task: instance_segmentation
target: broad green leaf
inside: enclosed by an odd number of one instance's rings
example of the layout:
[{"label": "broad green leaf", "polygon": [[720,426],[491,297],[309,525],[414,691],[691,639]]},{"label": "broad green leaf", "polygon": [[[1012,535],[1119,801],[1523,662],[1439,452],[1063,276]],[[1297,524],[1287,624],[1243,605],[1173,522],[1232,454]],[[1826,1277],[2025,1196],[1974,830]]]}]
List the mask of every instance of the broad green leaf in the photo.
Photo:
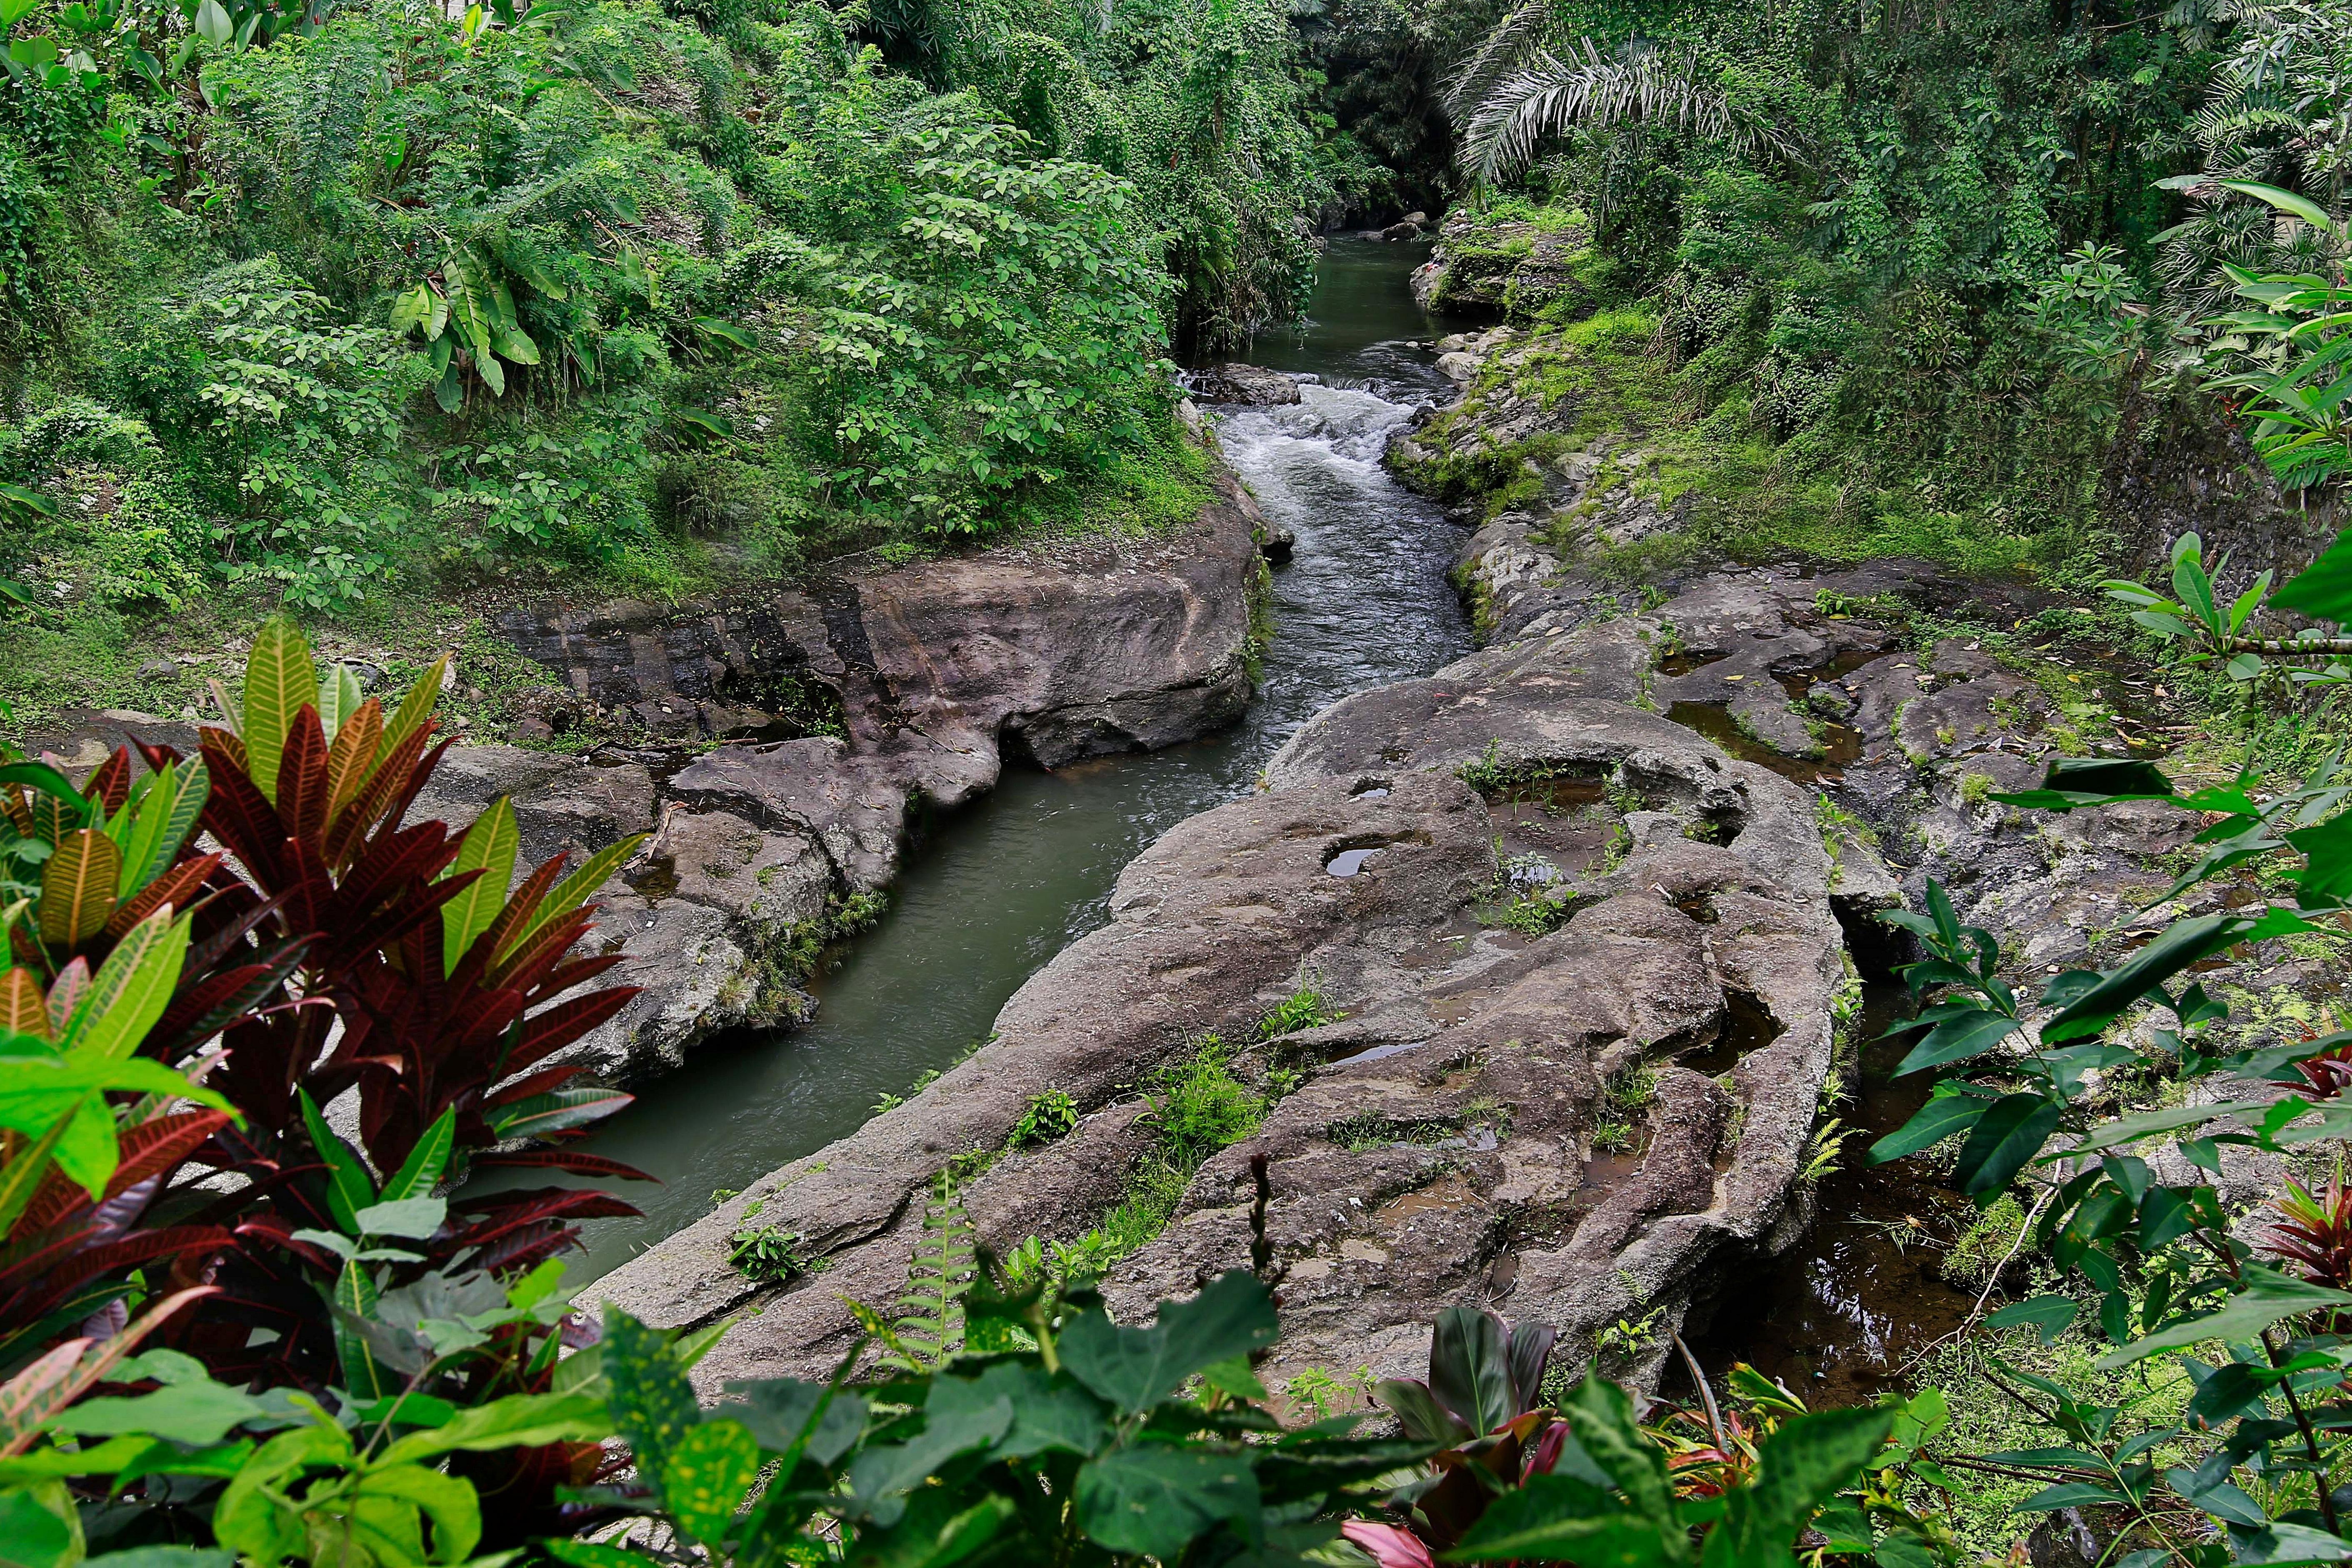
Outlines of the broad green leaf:
[{"label": "broad green leaf", "polygon": [[2144,1138],[2215,1121],[2255,1117],[2267,1113],[2273,1102],[2247,1100],[2176,1106],[2103,1121],[2069,1153],[2089,1153],[2121,1146]]},{"label": "broad green leaf", "polygon": [[65,1050],[103,1059],[129,1058],[168,1006],[179,980],[190,940],[191,917],[160,911],[132,927],[107,957],[71,1015],[58,1042]]},{"label": "broad green leaf", "polygon": [[361,1235],[421,1239],[430,1238],[446,1219],[447,1200],[427,1197],[380,1201],[359,1210],[356,1216]]},{"label": "broad green leaf", "polygon": [[394,1465],[372,1468],[362,1476],[355,1490],[362,1500],[392,1500],[413,1507],[433,1521],[435,1529],[431,1560],[437,1563],[462,1563],[469,1557],[481,1534],[479,1503],[471,1482],[417,1465]]},{"label": "broad green leaf", "polygon": [[2097,1364],[2103,1370],[2118,1367],[2162,1352],[2185,1348],[2211,1339],[2231,1342],[2251,1339],[2281,1319],[2315,1311],[2352,1306],[2352,1295],[2311,1283],[2250,1262],[2242,1267],[2246,1289],[2230,1297],[2219,1310],[2171,1325],[2111,1352]]},{"label": "broad green leaf", "polygon": [[136,815],[123,843],[123,854],[117,892],[119,900],[128,899],[170,868],[193,832],[209,794],[209,777],[204,763],[199,759],[168,766],[152,778],[137,804]]},{"label": "broad green leaf", "polygon": [[1884,1448],[1894,1425],[1894,1412],[1883,1408],[1863,1407],[1825,1411],[1791,1418],[1759,1446],[1754,1483],[1728,1493],[1726,1517],[1706,1538],[1700,1558],[1706,1568],[1736,1568],[1789,1563],[1792,1542],[1814,1511],[1838,1492],[1859,1483],[1864,1466]]},{"label": "broad green leaf", "polygon": [[728,1391],[743,1396],[743,1404],[719,1406],[720,1413],[739,1420],[771,1452],[786,1456],[804,1442],[803,1452],[821,1465],[830,1465],[855,1444],[864,1429],[867,1408],[865,1397],[845,1390],[835,1390],[829,1403],[824,1400],[828,1385],[785,1378],[730,1382]]},{"label": "broad green leaf", "polygon": [[2068,1296],[2042,1295],[2000,1309],[1985,1320],[1988,1325],[1994,1328],[2030,1325],[2036,1329],[2043,1344],[2052,1344],[2073,1323],[2079,1311],[2079,1303]]},{"label": "broad green leaf", "polygon": [[305,1555],[306,1534],[299,1513],[279,1503],[273,1494],[279,1481],[308,1465],[347,1466],[353,1457],[350,1437],[337,1426],[310,1425],[279,1434],[261,1446],[229,1481],[215,1506],[211,1525],[217,1542],[247,1559],[271,1563]]},{"label": "broad green leaf", "polygon": [[594,1440],[610,1433],[603,1399],[588,1394],[574,1393],[510,1396],[462,1410],[441,1427],[409,1434],[394,1443],[383,1456],[388,1461],[417,1461],[451,1452],[544,1446],[557,1442]]},{"label": "broad green leaf", "polygon": [[1093,1543],[1115,1552],[1143,1553],[1174,1563],[1192,1542],[1226,1521],[1244,1531],[1257,1519],[1261,1504],[1257,1479],[1245,1457],[1205,1449],[1150,1445],[1119,1448],[1087,1462],[1079,1471],[1075,1490],[1077,1519]]},{"label": "broad green leaf", "polygon": [[420,1137],[402,1166],[386,1184],[381,1197],[389,1201],[427,1197],[441,1178],[454,1144],[455,1107],[446,1108]]},{"label": "broad green leaf", "polygon": [[1959,1190],[1987,1206],[2003,1192],[2020,1169],[2035,1155],[2062,1120],[2063,1107],[2034,1093],[2013,1093],[1994,1102],[1979,1119],[1961,1149],[1957,1168]]},{"label": "broad green leaf", "polygon": [[2084,1506],[2117,1506],[2126,1504],[2127,1500],[2111,1487],[2082,1481],[2072,1481],[2051,1486],[2013,1505],[2014,1511],[2020,1512],[2043,1512]]},{"label": "broad green leaf", "polygon": [[82,1557],[83,1542],[74,1499],[60,1479],[0,1490],[0,1563],[8,1568],[67,1568]]},{"label": "broad green leaf", "polygon": [[53,946],[70,949],[96,934],[104,926],[115,905],[115,892],[120,883],[121,858],[120,849],[102,831],[85,828],[65,833],[43,867],[38,927],[42,940]]},{"label": "broad green leaf", "polygon": [[869,1445],[858,1453],[845,1474],[846,1490],[876,1524],[887,1528],[896,1523],[905,1510],[907,1495],[924,1488],[928,1480],[955,1457],[992,1447],[1008,1433],[1013,1417],[1009,1395],[956,1379],[934,1380],[925,1398],[922,1430],[902,1442]]},{"label": "broad green leaf", "polygon": [[[89,822],[97,810],[62,773],[47,764],[25,759],[0,765],[0,785],[15,784],[32,789],[37,802],[45,799],[64,818],[66,827],[79,827]],[[41,813],[36,810],[36,822],[39,821]]]},{"label": "broad green leaf", "polygon": [[[914,1496],[902,1521],[886,1533],[868,1532],[861,1536],[856,1562],[864,1568],[945,1568],[965,1561],[989,1543],[1019,1512],[1012,1499],[997,1494],[984,1494],[978,1502],[958,1509],[969,1493],[960,1489],[929,1488]],[[1302,1558],[1270,1559],[1236,1559],[1236,1568],[1258,1561],[1305,1562]]]},{"label": "broad green leaf", "polygon": [[2352,821],[2341,815],[2327,821],[2285,833],[2287,841],[2306,857],[2306,865],[2293,875],[2305,907],[2326,907],[2352,900]]},{"label": "broad green leaf", "polygon": [[199,1447],[220,1443],[238,1424],[263,1415],[266,1407],[245,1392],[206,1379],[171,1385],[142,1396],[87,1399],[44,1423],[47,1431],[85,1436],[143,1435]]},{"label": "broad green leaf", "polygon": [[234,36],[235,28],[229,15],[217,0],[201,0],[194,17],[194,29],[201,37],[216,46],[227,45]]},{"label": "broad green leaf", "polygon": [[2223,188],[2254,198],[2328,233],[2336,233],[2337,225],[2324,207],[2304,196],[2262,183],[2240,180],[2225,180],[2218,182]]},{"label": "broad green leaf", "polygon": [[396,1391],[398,1382],[374,1359],[362,1333],[351,1320],[373,1321],[380,1297],[373,1278],[355,1258],[347,1256],[336,1279],[331,1303],[338,1310],[333,1331],[345,1389],[362,1400],[381,1399]]},{"label": "broad green leaf", "polygon": [[604,1306],[601,1364],[609,1390],[608,1404],[615,1431],[626,1441],[642,1466],[657,1479],[670,1454],[702,1417],[691,1385],[663,1334],[646,1326],[609,1301]]},{"label": "broad green leaf", "polygon": [[314,702],[320,685],[307,641],[290,618],[281,615],[266,622],[257,634],[247,662],[241,725],[250,778],[265,797],[275,804],[277,781],[286,737],[300,708]]},{"label": "broad green leaf", "polygon": [[1174,1393],[1186,1379],[1208,1366],[1272,1344],[1279,1329],[1266,1288],[1245,1271],[1234,1270],[1213,1281],[1190,1301],[1162,1301],[1153,1328],[1139,1329],[1118,1326],[1099,1312],[1082,1314],[1064,1331],[1059,1346],[1065,1367],[1090,1390],[1125,1412],[1141,1412]]},{"label": "broad green leaf", "polygon": [[427,722],[447,679],[448,656],[444,653],[420,674],[384,728],[376,760],[381,763],[409,734]]},{"label": "broad green leaf", "polygon": [[298,1101],[309,1139],[329,1170],[330,1212],[339,1227],[349,1234],[359,1234],[358,1212],[377,1202],[377,1193],[362,1160],[350,1145],[331,1129],[307,1090],[298,1088]]},{"label": "broad green leaf", "polygon": [[550,922],[572,912],[588,900],[650,835],[638,832],[595,852],[551,889],[500,951],[500,957],[516,950]]},{"label": "broad green leaf", "polygon": [[1580,1568],[1676,1568],[1692,1559],[1687,1533],[1675,1526],[1668,1512],[1647,1516],[1631,1509],[1606,1491],[1568,1475],[1530,1475],[1519,1488],[1503,1492],[1486,1510],[1448,1560],[1466,1562],[1571,1561]]},{"label": "broad green leaf", "polygon": [[530,1097],[497,1110],[490,1117],[492,1126],[501,1141],[541,1136],[604,1120],[634,1102],[634,1096],[616,1090],[583,1087],[560,1089]]},{"label": "broad green leaf", "polygon": [[2017,1019],[1989,1009],[1939,1021],[1919,1040],[1895,1071],[1897,1077],[1974,1057],[1995,1048],[2021,1027]]},{"label": "broad green leaf", "polygon": [[396,296],[390,313],[389,329],[396,337],[404,337],[418,328],[426,325],[435,314],[436,298],[429,286],[422,283]]},{"label": "broad green leaf", "polygon": [[1938,1092],[1900,1129],[1876,1141],[1870,1152],[1871,1164],[1885,1164],[1919,1152],[1972,1128],[1991,1103],[1988,1101],[1960,1092]]},{"label": "broad green leaf", "polygon": [[454,972],[464,956],[505,905],[519,843],[519,829],[509,799],[501,795],[468,827],[457,857],[446,874],[451,876],[479,869],[483,873],[441,907],[446,975]]},{"label": "broad green leaf", "polygon": [[1571,1447],[1580,1451],[1626,1496],[1637,1512],[1657,1520],[1667,1516],[1673,1497],[1664,1450],[1638,1429],[1629,1396],[1622,1388],[1593,1370],[1568,1392],[1559,1404],[1560,1414],[1570,1423]]},{"label": "broad green leaf", "polygon": [[2047,1021],[2041,1031],[2045,1043],[2055,1043],[2097,1033],[2135,1003],[2158,989],[2175,974],[2245,939],[2254,927],[2253,920],[2225,913],[2176,922],[2116,969],[2106,972],[2097,986]]},{"label": "broad green leaf", "polygon": [[710,1419],[685,1432],[665,1458],[660,1478],[665,1509],[688,1536],[708,1545],[722,1542],[763,1464],[760,1446],[744,1426],[729,1419]]},{"label": "broad green leaf", "polygon": [[[55,1117],[48,1130],[28,1147],[20,1145],[17,1153],[0,1170],[0,1237],[8,1233],[29,1205],[54,1160],[55,1150],[67,1134],[77,1113],[68,1111]],[[104,1182],[89,1192],[94,1202],[103,1197]]]},{"label": "broad green leaf", "polygon": [[344,721],[360,707],[364,700],[357,676],[348,664],[339,662],[320,676],[317,705],[324,738],[331,745]]},{"label": "broad green leaf", "polygon": [[2352,1542],[2322,1530],[2299,1524],[2274,1521],[2256,1530],[2231,1525],[2228,1530],[2232,1562],[2246,1568],[2298,1568],[2302,1565],[2336,1564],[2352,1556]]},{"label": "broad green leaf", "polygon": [[2330,548],[2300,574],[2281,587],[2271,598],[2273,608],[2292,610],[2340,625],[2352,624],[2352,530],[2346,530]]}]

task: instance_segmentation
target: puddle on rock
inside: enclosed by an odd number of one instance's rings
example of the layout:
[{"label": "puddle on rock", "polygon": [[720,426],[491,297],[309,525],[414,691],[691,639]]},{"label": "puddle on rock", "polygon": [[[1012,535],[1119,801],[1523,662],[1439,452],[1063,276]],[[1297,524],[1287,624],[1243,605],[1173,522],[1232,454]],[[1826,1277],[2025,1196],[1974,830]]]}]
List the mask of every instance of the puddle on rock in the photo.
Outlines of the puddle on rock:
[{"label": "puddle on rock", "polygon": [[1759,997],[1742,990],[1726,988],[1726,1014],[1714,1041],[1699,1053],[1681,1058],[1676,1064],[1706,1076],[1717,1077],[1732,1071],[1748,1052],[1771,1043],[1782,1031],[1782,1027]]},{"label": "puddle on rock", "polygon": [[1326,870],[1332,876],[1345,878],[1356,876],[1381,851],[1381,847],[1344,850],[1326,862]]},{"label": "puddle on rock", "polygon": [[1868,1145],[1903,1125],[1927,1099],[1936,1080],[1931,1072],[1891,1078],[1911,1041],[1874,1040],[1904,1013],[1905,994],[1898,985],[1866,986],[1860,1035],[1865,1040],[1856,1099],[1843,1110],[1851,1133],[1839,1169],[1819,1183],[1815,1223],[1789,1251],[1752,1270],[1729,1274],[1715,1301],[1699,1305],[1694,1322],[1711,1310],[1713,1317],[1689,1342],[1712,1378],[1741,1361],[1780,1381],[1815,1407],[1864,1404],[1895,1385],[1909,1357],[1964,1322],[1978,1293],[1940,1275],[1948,1243],[1973,1214],[1973,1206],[1912,1160],[1875,1167],[1865,1165]]},{"label": "puddle on rock", "polygon": [[1678,649],[1658,660],[1654,667],[1658,674],[1672,678],[1685,676],[1730,657],[1728,651],[1696,652]]},{"label": "puddle on rock", "polygon": [[1706,737],[1730,755],[1762,767],[1794,782],[1809,787],[1841,779],[1844,767],[1861,758],[1862,746],[1860,735],[1846,726],[1822,722],[1820,732],[1824,750],[1810,757],[1787,757],[1740,730],[1726,706],[1682,701],[1672,704],[1666,717]]}]

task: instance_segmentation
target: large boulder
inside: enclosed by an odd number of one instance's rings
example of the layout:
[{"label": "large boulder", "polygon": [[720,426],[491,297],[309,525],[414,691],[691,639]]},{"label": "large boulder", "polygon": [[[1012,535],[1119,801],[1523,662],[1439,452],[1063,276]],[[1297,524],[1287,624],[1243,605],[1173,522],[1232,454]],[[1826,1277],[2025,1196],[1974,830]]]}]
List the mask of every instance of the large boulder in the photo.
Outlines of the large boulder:
[{"label": "large boulder", "polygon": [[[1199,1171],[1165,1233],[1113,1270],[1105,1292],[1123,1315],[1248,1260],[1248,1159],[1267,1155],[1276,1193],[1268,1222],[1292,1321],[1276,1370],[1316,1364],[1416,1370],[1434,1308],[1469,1294],[1560,1324],[1587,1343],[1637,1301],[1686,1302],[1711,1265],[1759,1248],[1782,1221],[1832,1047],[1832,1010],[1843,973],[1828,863],[1805,791],[1627,702],[1643,665],[1595,634],[1580,649],[1598,674],[1584,695],[1573,690],[1577,650],[1556,644],[1477,656],[1430,678],[1358,695],[1311,722],[1267,770],[1269,789],[1180,823],[1125,871],[1107,925],[1062,953],[1006,1004],[989,1046],[856,1134],[777,1172],[602,1281],[598,1291],[652,1322],[681,1325],[757,1302],[696,1374],[701,1381],[825,1370],[857,1335],[845,1299],[888,1300],[906,1277],[929,1182],[951,1158],[1002,1145],[1036,1093],[1059,1089],[1092,1116],[1066,1144],[1003,1159],[968,1188],[967,1205],[992,1246],[1075,1235],[1116,1201],[1147,1143],[1135,1091],[1154,1065],[1190,1051],[1204,1034],[1248,1041],[1265,1013],[1304,983],[1331,998],[1346,1019],[1256,1049],[1240,1070],[1262,1073],[1276,1057],[1306,1080],[1247,1140]],[[790,1230],[816,1271],[783,1287],[756,1284],[728,1266],[728,1238],[757,1207],[758,1223]],[[1558,928],[1537,937],[1486,917],[1496,899],[1538,862]],[[1655,1082],[1631,1153],[1596,1148],[1612,1092],[1645,1071]]]},{"label": "large boulder", "polygon": [[1208,403],[1268,406],[1294,404],[1302,401],[1297,382],[1279,371],[1239,362],[1229,362],[1192,372],[1189,379],[1193,397]]}]

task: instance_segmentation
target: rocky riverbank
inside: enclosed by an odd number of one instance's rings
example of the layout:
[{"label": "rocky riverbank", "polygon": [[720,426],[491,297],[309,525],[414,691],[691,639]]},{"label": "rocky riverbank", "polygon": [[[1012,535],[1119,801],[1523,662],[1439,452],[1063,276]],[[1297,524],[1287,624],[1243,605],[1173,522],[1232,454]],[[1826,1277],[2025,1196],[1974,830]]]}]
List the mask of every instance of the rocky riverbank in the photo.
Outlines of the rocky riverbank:
[{"label": "rocky riverbank", "polygon": [[[793,1024],[814,1007],[803,985],[820,949],[877,908],[924,812],[952,809],[992,787],[1007,759],[1055,766],[1090,755],[1185,741],[1234,722],[1251,696],[1263,522],[1250,496],[1221,467],[1215,498],[1189,528],[1141,537],[1097,536],[952,556],[897,568],[852,561],[802,586],[704,605],[516,606],[498,625],[517,650],[550,671],[525,720],[549,739],[576,723],[635,737],[575,757],[506,744],[453,746],[411,815],[467,821],[500,794],[511,798],[522,833],[520,871],[562,850],[591,851],[638,831],[652,835],[603,895],[599,938],[627,945],[611,980],[644,988],[619,1015],[575,1047],[572,1058],[620,1082],[675,1069],[698,1044],[726,1030]],[[194,727],[133,714],[91,714],[34,738],[71,762],[93,762],[128,729],[192,749]]]},{"label": "rocky riverbank", "polygon": [[[857,1337],[848,1301],[887,1302],[904,1283],[931,1180],[952,1166],[981,1239],[998,1251],[1076,1238],[1118,1203],[1152,1145],[1146,1080],[1215,1037],[1272,1106],[1258,1132],[1201,1166],[1162,1233],[1114,1265],[1103,1290],[1128,1314],[1250,1259],[1251,1158],[1269,1161],[1268,1227],[1287,1325],[1268,1371],[1417,1371],[1433,1312],[1463,1299],[1560,1327],[1571,1344],[1654,1375],[1674,1327],[1711,1318],[1727,1281],[1806,1232],[1819,1127],[1837,1111],[1860,987],[1848,940],[1883,964],[1890,947],[1873,915],[1945,881],[1967,917],[1996,931],[2021,973],[2114,960],[2181,910],[2144,908],[2198,823],[2148,805],[2055,817],[2002,808],[1989,795],[2032,785],[2055,754],[2159,755],[2171,737],[2147,675],[2013,635],[2059,610],[2043,594],[1898,561],[1844,572],[1693,564],[1643,607],[1593,577],[1589,547],[1674,534],[1684,519],[1620,480],[1641,461],[1638,442],[1619,434],[1527,475],[1536,505],[1498,516],[1470,536],[1456,571],[1488,645],[1433,676],[1358,694],[1311,720],[1267,767],[1259,792],[1180,824],[1127,869],[1106,926],[1069,946],[1012,998],[983,1050],[859,1132],[773,1174],[602,1281],[598,1292],[659,1324],[702,1323],[750,1307],[698,1377],[821,1373]],[[1401,473],[1441,476],[1466,442],[1507,448],[1550,417],[1533,399],[1474,394],[1391,450]],[[2277,1027],[2339,953],[2279,947],[2213,977],[2242,990],[2247,1031]],[[1016,1151],[1013,1133],[1045,1093],[1066,1094],[1084,1119],[1063,1141]],[[751,1279],[730,1263],[734,1239],[755,1226],[791,1252],[785,1278]],[[1491,357],[1528,351],[1510,329],[1447,345],[1477,382]],[[1303,990],[1338,1020],[1268,1037],[1265,1019]],[[2241,1198],[2270,1173],[2231,1167]]]}]

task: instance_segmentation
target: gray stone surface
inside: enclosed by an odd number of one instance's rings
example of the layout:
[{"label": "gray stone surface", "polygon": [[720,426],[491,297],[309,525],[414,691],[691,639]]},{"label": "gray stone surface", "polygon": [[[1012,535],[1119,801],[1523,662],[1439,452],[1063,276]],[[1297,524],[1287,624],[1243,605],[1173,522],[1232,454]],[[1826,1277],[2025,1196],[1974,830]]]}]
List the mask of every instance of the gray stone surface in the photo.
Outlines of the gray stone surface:
[{"label": "gray stone surface", "polygon": [[1301,401],[1297,382],[1279,371],[1239,362],[1228,362],[1192,372],[1188,379],[1193,396],[1201,402],[1214,404],[1265,406],[1294,404]]},{"label": "gray stone surface", "polygon": [[[855,1337],[844,1296],[887,1300],[902,1282],[929,1178],[955,1154],[1000,1145],[1036,1092],[1061,1089],[1094,1115],[1066,1144],[1008,1157],[973,1185],[969,1197],[982,1237],[999,1248],[1081,1232],[1118,1198],[1128,1168],[1148,1148],[1135,1091],[1149,1071],[1210,1030],[1243,1041],[1275,1002],[1310,980],[1347,1019],[1260,1049],[1240,1070],[1262,1073],[1275,1051],[1307,1077],[1253,1139],[1216,1156],[1192,1180],[1169,1228],[1105,1281],[1114,1309],[1130,1315],[1247,1259],[1247,1159],[1263,1151],[1273,1162],[1275,1239],[1289,1327],[1271,1375],[1315,1364],[1415,1370],[1436,1308],[1466,1298],[1559,1323],[1583,1342],[1642,1301],[1684,1301],[1698,1271],[1759,1245],[1782,1218],[1832,1051],[1832,1009],[1843,971],[1825,852],[1806,791],[1633,705],[1663,623],[1612,622],[1576,635],[1489,650],[1430,679],[1359,695],[1313,720],[1267,770],[1270,789],[1180,823],[1127,869],[1112,898],[1110,924],[1060,954],[1005,1006],[990,1046],[866,1128],[772,1176],[602,1281],[602,1293],[657,1323],[693,1323],[756,1302],[696,1375],[704,1382],[824,1368]],[[1497,839],[1507,855],[1547,845],[1573,913],[1561,929],[1535,939],[1480,920],[1500,882]],[[725,1264],[726,1239],[753,1203],[829,1266],[788,1288],[755,1287]],[[1539,764],[1607,779],[1612,799],[1547,812],[1470,788],[1459,769],[1473,762]],[[1595,1155],[1602,1082],[1645,1059],[1658,1066],[1659,1090],[1633,1154]],[[1753,998],[1772,1024],[1759,1038],[1732,1039],[1734,994]],[[1369,850],[1354,875],[1332,874],[1335,856]],[[1672,1065],[1713,1051],[1706,1073]]]}]

